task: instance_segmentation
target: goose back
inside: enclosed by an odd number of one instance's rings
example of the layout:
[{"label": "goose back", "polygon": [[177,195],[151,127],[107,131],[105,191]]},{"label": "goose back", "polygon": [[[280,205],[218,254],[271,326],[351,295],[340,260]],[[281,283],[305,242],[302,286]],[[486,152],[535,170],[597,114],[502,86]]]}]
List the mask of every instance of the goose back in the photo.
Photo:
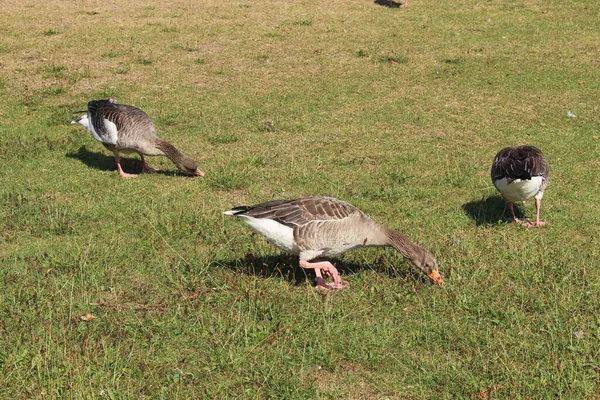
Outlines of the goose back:
[{"label": "goose back", "polygon": [[549,167],[546,159],[541,150],[533,146],[519,146],[515,147],[506,147],[498,152],[493,162],[491,170],[491,177],[493,182],[499,179],[505,178],[511,181],[518,179],[530,179],[535,176],[540,176],[548,180],[549,172]]},{"label": "goose back", "polygon": [[90,122],[91,131],[95,138],[104,144],[115,145],[115,149],[137,151],[149,155],[164,155],[163,151],[156,149],[156,145],[157,135],[155,126],[147,114],[142,110],[136,107],[116,103],[111,99],[107,100],[96,100],[88,102],[88,118]]}]

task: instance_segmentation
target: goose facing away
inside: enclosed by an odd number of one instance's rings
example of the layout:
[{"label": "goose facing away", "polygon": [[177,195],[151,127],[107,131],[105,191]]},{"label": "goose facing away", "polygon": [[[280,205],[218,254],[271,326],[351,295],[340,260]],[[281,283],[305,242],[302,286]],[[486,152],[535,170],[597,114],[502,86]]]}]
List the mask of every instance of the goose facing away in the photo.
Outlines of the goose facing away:
[{"label": "goose facing away", "polygon": [[[224,212],[224,214],[239,217],[254,230],[266,237],[267,241],[286,252],[299,256],[300,266],[306,269],[314,269],[317,280],[317,288],[339,289],[344,287],[337,269],[329,262],[316,260],[321,256],[335,256],[356,248],[375,246],[392,246],[436,283],[443,284],[443,280],[439,273],[435,257],[428,251],[412,242],[402,233],[378,224],[353,205],[331,197],[303,197],[291,200],[274,200],[252,206],[240,206]],[[326,284],[322,275],[331,276],[333,283]]]},{"label": "goose facing away", "polygon": [[523,222],[515,216],[513,202],[524,202],[535,197],[536,215],[535,221],[528,222],[524,226],[531,227],[543,226],[545,222],[540,220],[540,213],[541,201],[549,181],[549,165],[546,158],[540,150],[533,146],[519,146],[515,147],[506,147],[498,152],[492,164],[491,175],[492,182],[502,195],[508,206],[513,221],[518,223]]},{"label": "goose facing away", "polygon": [[166,156],[181,170],[193,175],[205,176],[192,159],[184,155],[169,143],[157,136],[155,125],[144,111],[133,106],[118,104],[111,98],[107,100],[96,100],[88,102],[88,109],[86,114],[72,121],[71,123],[79,123],[88,129],[97,141],[101,143],[114,154],[119,174],[125,178],[136,177],[137,175],[124,172],[121,166],[119,153],[139,153],[142,163],[142,172],[154,172],[158,171],[146,165],[144,156]]}]

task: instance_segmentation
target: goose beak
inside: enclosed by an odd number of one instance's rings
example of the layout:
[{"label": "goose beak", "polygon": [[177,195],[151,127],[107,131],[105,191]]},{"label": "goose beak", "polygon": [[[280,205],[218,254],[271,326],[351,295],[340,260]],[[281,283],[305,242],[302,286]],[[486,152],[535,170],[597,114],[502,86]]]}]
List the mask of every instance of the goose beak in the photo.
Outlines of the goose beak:
[{"label": "goose beak", "polygon": [[204,172],[199,169],[195,169],[197,170],[194,173],[194,175],[202,177],[205,175]]},{"label": "goose beak", "polygon": [[434,270],[428,275],[430,279],[432,279],[436,284],[441,286],[442,284],[443,286],[444,282],[441,276],[437,270]]}]

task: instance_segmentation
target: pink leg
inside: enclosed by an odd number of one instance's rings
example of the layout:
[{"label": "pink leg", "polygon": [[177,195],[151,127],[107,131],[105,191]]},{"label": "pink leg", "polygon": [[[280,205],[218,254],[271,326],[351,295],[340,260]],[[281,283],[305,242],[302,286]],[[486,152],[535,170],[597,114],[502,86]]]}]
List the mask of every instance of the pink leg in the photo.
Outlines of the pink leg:
[{"label": "pink leg", "polygon": [[152,168],[146,164],[145,160],[143,155],[138,153],[140,156],[142,163],[142,172],[145,173],[151,173],[158,172],[159,170]]},{"label": "pink leg", "polygon": [[323,277],[320,269],[319,268],[315,268],[316,280],[317,281],[316,288],[319,289],[328,289],[328,287]]},{"label": "pink leg", "polygon": [[544,221],[540,221],[539,217],[540,217],[541,200],[539,199],[535,199],[536,213],[536,218],[534,222],[530,222],[524,226],[529,227],[533,227],[544,226],[545,222]]},{"label": "pink leg", "polygon": [[[331,263],[327,261],[321,262],[316,262],[312,263],[306,260],[300,260],[300,267],[307,269],[314,269],[317,279],[317,288],[335,289],[339,289],[344,288],[341,279],[337,270]],[[322,270],[328,275],[333,278],[334,282],[326,285],[322,275]]]},{"label": "pink leg", "polygon": [[136,174],[132,174],[126,173],[124,172],[121,166],[121,161],[120,156],[116,155],[115,154],[115,158],[118,169],[119,174],[124,178],[128,178],[137,177],[137,175]]},{"label": "pink leg", "polygon": [[511,214],[511,215],[513,222],[517,223],[521,223],[525,221],[528,221],[528,219],[523,219],[525,220],[519,219],[517,218],[514,211],[514,204],[511,202],[507,202],[507,205]]},{"label": "pink leg", "polygon": [[522,222],[520,220],[516,218],[514,210],[514,204],[511,202],[507,202],[507,206],[511,214],[512,220],[517,223],[518,223]]}]

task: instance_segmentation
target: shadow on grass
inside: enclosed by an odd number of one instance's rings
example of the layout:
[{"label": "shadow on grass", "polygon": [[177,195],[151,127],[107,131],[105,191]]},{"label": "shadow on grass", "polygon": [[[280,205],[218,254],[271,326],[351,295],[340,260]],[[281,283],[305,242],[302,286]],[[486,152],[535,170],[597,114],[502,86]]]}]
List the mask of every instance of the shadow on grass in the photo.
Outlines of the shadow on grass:
[{"label": "shadow on grass", "polygon": [[[106,155],[101,152],[94,152],[90,151],[84,146],[79,148],[77,153],[72,152],[66,154],[67,157],[79,160],[90,168],[105,171],[114,171],[118,173],[115,159],[113,155]],[[125,172],[135,174],[142,174],[142,164],[137,155],[131,155],[131,157],[121,157],[121,166]],[[155,173],[172,176],[174,172],[177,172],[178,176],[193,176],[179,171],[175,166],[172,170],[162,170]],[[151,165],[152,156],[145,159]]]},{"label": "shadow on grass", "polygon": [[[303,268],[299,266],[299,258],[295,256],[284,254],[260,257],[256,257],[249,252],[243,259],[238,259],[219,262],[219,265],[223,266],[237,272],[245,273],[249,276],[254,276],[264,278],[280,278],[286,280],[290,285],[295,286],[305,285],[308,280],[313,287],[316,283],[316,279],[314,271]],[[391,268],[383,266],[386,264],[383,254],[373,264],[365,265],[347,262],[334,258],[322,258],[321,261],[329,261],[336,267],[342,278],[346,277],[359,271],[367,269],[371,269],[379,273],[385,274],[391,278],[407,279],[412,278],[419,280],[428,281],[424,275],[419,273],[406,261],[402,263],[402,267],[398,268]],[[325,279],[330,282],[331,278]]]},{"label": "shadow on grass", "polygon": [[397,8],[401,7],[403,3],[398,2],[391,0],[375,0],[374,3],[378,5],[387,7],[392,8]]},{"label": "shadow on grass", "polygon": [[[499,196],[492,196],[485,199],[465,203],[462,207],[465,213],[474,220],[477,226],[484,224],[498,224],[498,223],[510,221],[510,216],[504,200]],[[522,218],[523,214],[518,205],[516,203],[514,206],[515,213],[518,218]]]}]

